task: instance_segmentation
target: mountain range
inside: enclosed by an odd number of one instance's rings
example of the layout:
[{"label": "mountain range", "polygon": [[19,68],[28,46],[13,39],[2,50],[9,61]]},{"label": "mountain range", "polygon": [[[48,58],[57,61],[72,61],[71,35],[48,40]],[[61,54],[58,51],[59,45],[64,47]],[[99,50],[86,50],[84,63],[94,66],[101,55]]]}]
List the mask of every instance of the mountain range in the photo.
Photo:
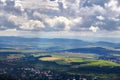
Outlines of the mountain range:
[{"label": "mountain range", "polygon": [[89,42],[77,39],[71,39],[55,38],[51,39],[47,38],[30,38],[20,37],[8,36],[10,37],[6,36],[1,36],[0,39],[0,49],[15,49],[30,50],[40,50],[50,52],[59,52],[64,51],[77,53],[81,52],[82,53],[95,53],[99,54],[112,53],[120,53],[120,43],[102,42],[104,41],[94,42]]}]

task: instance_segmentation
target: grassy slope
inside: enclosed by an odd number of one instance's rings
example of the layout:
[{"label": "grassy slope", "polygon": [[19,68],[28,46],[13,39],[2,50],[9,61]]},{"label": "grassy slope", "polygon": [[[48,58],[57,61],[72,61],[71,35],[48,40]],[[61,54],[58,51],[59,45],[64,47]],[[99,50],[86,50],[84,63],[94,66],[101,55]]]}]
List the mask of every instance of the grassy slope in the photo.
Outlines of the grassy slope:
[{"label": "grassy slope", "polygon": [[87,64],[83,64],[80,66],[120,66],[120,64],[115,63],[113,62],[102,60],[95,60],[93,61],[88,61],[88,63]]},{"label": "grassy slope", "polygon": [[63,57],[58,56],[60,57],[55,56],[57,57],[54,56],[52,57],[46,57],[40,58],[40,60],[45,61],[53,61],[57,63],[57,64],[64,65],[69,65],[73,62],[81,63],[85,63],[83,64],[77,65],[77,67],[82,66],[120,66],[120,64],[115,63],[113,62],[102,60],[85,60],[81,58],[68,58],[61,56]]}]

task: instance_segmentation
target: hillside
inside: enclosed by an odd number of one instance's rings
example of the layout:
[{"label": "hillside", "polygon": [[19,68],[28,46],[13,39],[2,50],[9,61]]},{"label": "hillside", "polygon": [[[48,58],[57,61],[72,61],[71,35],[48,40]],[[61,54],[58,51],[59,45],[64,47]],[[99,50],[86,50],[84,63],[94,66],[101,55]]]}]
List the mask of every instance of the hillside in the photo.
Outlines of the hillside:
[{"label": "hillside", "polygon": [[102,54],[115,53],[120,53],[120,51],[114,50],[109,49],[101,47],[88,47],[84,48],[78,48],[65,50],[63,50],[67,52],[80,53],[89,53]]}]

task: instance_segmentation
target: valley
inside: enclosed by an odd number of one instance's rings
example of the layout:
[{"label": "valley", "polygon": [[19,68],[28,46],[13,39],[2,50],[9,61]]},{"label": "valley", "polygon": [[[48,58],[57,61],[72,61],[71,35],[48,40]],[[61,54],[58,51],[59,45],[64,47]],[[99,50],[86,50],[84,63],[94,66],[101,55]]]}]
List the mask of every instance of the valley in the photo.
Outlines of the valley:
[{"label": "valley", "polygon": [[[114,48],[120,46],[115,44],[117,43],[111,43],[98,46],[98,44],[89,42],[85,42],[80,40],[64,39],[42,39],[38,38],[36,39],[32,38],[28,38],[12,37],[12,40],[6,38],[11,38],[6,36],[4,40],[0,39],[1,40],[0,44],[2,44],[0,47],[0,78],[3,80],[118,80],[120,79],[119,75],[120,71],[120,52],[118,48]],[[112,44],[111,47],[108,45]]]}]

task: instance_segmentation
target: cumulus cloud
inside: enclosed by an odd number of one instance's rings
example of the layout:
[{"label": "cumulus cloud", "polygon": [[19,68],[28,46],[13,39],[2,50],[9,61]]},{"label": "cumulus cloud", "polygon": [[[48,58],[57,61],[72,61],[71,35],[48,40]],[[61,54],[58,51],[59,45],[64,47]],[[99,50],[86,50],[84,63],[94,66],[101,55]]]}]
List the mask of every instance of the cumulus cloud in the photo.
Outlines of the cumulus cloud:
[{"label": "cumulus cloud", "polygon": [[99,31],[99,27],[97,26],[92,26],[88,29],[91,30],[93,32],[97,32],[98,29]]},{"label": "cumulus cloud", "polygon": [[48,18],[50,19],[46,18],[45,21],[51,28],[57,28],[63,30],[70,30],[70,29],[72,26],[73,25],[77,23],[80,23],[81,22],[81,18],[77,18],[73,19],[74,20],[61,16],[58,17],[56,16],[52,19]]},{"label": "cumulus cloud", "polygon": [[[98,30],[105,31],[103,30],[109,31],[113,31],[120,30],[119,28],[120,26],[120,1],[118,0],[30,0],[0,0],[0,30],[14,29],[18,30],[29,31],[42,31],[46,32],[63,31],[74,31],[79,32],[83,31],[84,32],[88,31],[97,32]],[[91,26],[91,25],[95,25],[96,26]]]},{"label": "cumulus cloud", "polygon": [[97,16],[95,17],[99,20],[104,20],[104,17],[102,16]]},{"label": "cumulus cloud", "polygon": [[106,7],[110,9],[110,10],[119,14],[120,14],[120,5],[118,0],[110,0],[109,2],[105,4]]},{"label": "cumulus cloud", "polygon": [[45,28],[44,24],[40,21],[36,20],[30,20],[24,23],[20,26],[20,29],[25,30],[39,30],[37,31],[44,29]]},{"label": "cumulus cloud", "polygon": [[18,0],[16,1],[15,2],[14,7],[15,7],[21,10],[22,11],[24,11],[23,4],[22,6],[22,1]]}]

